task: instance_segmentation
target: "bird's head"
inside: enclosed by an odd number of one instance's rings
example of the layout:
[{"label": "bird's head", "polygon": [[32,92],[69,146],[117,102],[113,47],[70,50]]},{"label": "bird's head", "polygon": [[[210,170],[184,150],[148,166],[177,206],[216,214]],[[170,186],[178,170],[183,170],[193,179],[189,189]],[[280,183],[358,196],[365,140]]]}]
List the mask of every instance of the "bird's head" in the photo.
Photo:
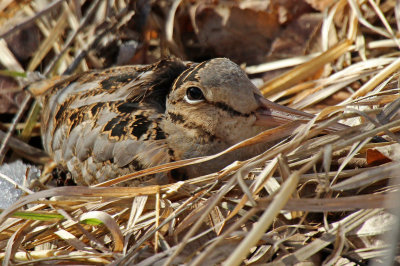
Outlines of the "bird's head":
[{"label": "bird's head", "polygon": [[175,80],[167,99],[166,110],[167,119],[179,127],[184,128],[186,132],[194,137],[198,134],[200,138],[218,140],[231,145],[250,137],[264,130],[300,118],[311,118],[308,114],[275,104],[265,99],[249,79],[245,73],[238,65],[226,58],[217,58],[191,66]]}]

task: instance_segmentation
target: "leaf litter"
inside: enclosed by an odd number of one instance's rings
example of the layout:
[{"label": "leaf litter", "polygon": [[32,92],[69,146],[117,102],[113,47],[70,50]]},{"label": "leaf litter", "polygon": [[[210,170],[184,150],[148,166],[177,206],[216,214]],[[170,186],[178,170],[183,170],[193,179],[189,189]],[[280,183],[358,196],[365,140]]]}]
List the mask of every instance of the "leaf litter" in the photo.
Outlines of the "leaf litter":
[{"label": "leaf litter", "polygon": [[[0,74],[0,81],[12,78],[14,91],[24,94],[23,87],[39,78],[50,83],[61,75],[121,64],[146,64],[166,56],[177,56],[185,60],[197,61],[224,55],[242,65],[252,79],[257,79],[261,90],[266,97],[279,103],[315,114],[315,118],[307,122],[301,121],[271,129],[215,155],[170,163],[136,172],[93,187],[56,187],[47,178],[26,187],[26,191],[32,191],[0,214],[0,257],[4,264],[59,264],[72,263],[125,265],[218,264],[229,265],[250,264],[291,265],[307,261],[315,265],[343,265],[373,263],[380,265],[399,261],[397,232],[400,195],[398,191],[399,109],[399,71],[398,8],[393,1],[299,1],[297,10],[288,2],[272,1],[268,4],[257,1],[85,1],[33,1],[18,2],[7,1],[0,6],[0,62],[3,68]],[[3,107],[0,136],[2,141],[0,153],[6,162],[21,157],[42,167],[48,159],[36,143],[38,118],[36,104],[27,95],[25,99],[26,110],[13,111]],[[135,187],[118,187],[111,186],[131,179],[213,159],[232,150],[266,140],[276,140],[278,135],[283,140],[259,155],[246,161],[237,161],[216,173],[161,186]],[[34,30],[24,32],[34,41],[29,46],[31,54],[20,54],[12,47],[19,38],[10,38],[33,23]],[[331,132],[327,129],[337,121],[352,126],[344,131]],[[308,22],[310,28],[297,28],[296,24]],[[1,84],[1,90],[10,89],[9,82]],[[2,100],[1,106],[11,104]],[[13,119],[6,118],[16,113]]]}]

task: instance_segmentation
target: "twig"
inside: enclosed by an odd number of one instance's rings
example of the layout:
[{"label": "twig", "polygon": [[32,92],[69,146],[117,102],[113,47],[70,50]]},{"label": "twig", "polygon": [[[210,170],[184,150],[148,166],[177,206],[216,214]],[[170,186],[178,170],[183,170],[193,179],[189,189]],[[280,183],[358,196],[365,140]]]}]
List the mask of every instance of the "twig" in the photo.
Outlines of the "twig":
[{"label": "twig", "polygon": [[54,8],[59,6],[64,0],[58,0],[52,3],[42,10],[38,12],[33,16],[20,23],[9,30],[2,34],[0,34],[0,40],[1,38],[5,38],[9,35],[29,25],[32,25],[32,22],[43,15],[50,11]]},{"label": "twig", "polygon": [[173,254],[169,256],[168,260],[163,264],[164,266],[171,265],[173,261],[176,257],[185,247],[191,237],[195,234],[202,224],[206,218],[212,210],[220,201],[232,188],[232,186],[234,186],[236,182],[236,178],[233,177],[220,189],[219,193],[215,195],[215,197],[205,209],[203,213],[199,219],[192,226],[188,232],[180,242],[177,249],[175,250]]},{"label": "twig", "polygon": [[[90,50],[94,49],[97,46],[104,36],[113,31],[118,24],[119,20],[124,16],[126,15],[127,11],[127,9],[123,9],[118,15],[116,21],[107,27],[99,34],[88,44],[87,48],[83,49],[74,60],[63,73],[63,75],[70,75],[77,67],[80,63],[86,56]],[[128,13],[129,16],[132,13]]]},{"label": "twig", "polygon": [[[26,158],[36,163],[43,163],[43,158],[47,158],[48,156],[45,152],[26,143],[17,138],[10,136],[7,142],[7,146],[11,147],[12,149]],[[7,134],[4,132],[0,130],[0,140],[4,140],[6,138]]]},{"label": "twig", "polygon": [[[182,205],[181,208],[179,208],[169,215],[169,217],[164,220],[163,221],[158,227],[151,231],[146,235],[141,238],[135,245],[131,247],[124,258],[123,258],[110,265],[129,265],[133,263],[133,259],[136,254],[138,248],[140,248],[143,244],[146,241],[155,234],[155,232],[162,228],[162,227],[170,222],[189,208],[202,199],[203,196],[208,194],[214,188],[217,183],[218,182],[214,182],[211,187],[206,190],[205,192],[200,194],[197,198],[192,201],[192,198],[187,199]],[[174,246],[173,248],[175,250],[176,250]],[[178,245],[177,248],[179,247]]]},{"label": "twig", "polygon": [[0,178],[4,179],[5,180],[15,186],[16,189],[20,189],[25,192],[29,194],[35,193],[34,192],[23,186],[14,181],[13,179],[7,176],[2,173],[0,173]]},{"label": "twig", "polygon": [[58,61],[66,52],[74,40],[77,35],[87,24],[89,20],[94,14],[97,10],[96,8],[100,2],[99,0],[98,0],[94,2],[93,2],[91,6],[89,8],[86,15],[82,20],[77,30],[75,31],[70,35],[68,37],[66,41],[62,50],[57,55],[49,64],[46,68],[43,75],[47,76],[53,69]]},{"label": "twig", "polygon": [[8,131],[5,137],[2,142],[2,144],[0,148],[0,165],[3,161],[4,157],[7,150],[6,148],[9,140],[12,134],[16,127],[18,122],[19,122],[22,117],[23,113],[31,99],[32,96],[29,94],[27,94],[19,109],[18,113],[16,114]]},{"label": "twig", "polygon": [[311,168],[322,156],[322,152],[319,152],[313,157],[311,161],[306,164],[298,171],[293,172],[290,176],[281,187],[280,191],[277,194],[269,207],[263,214],[260,218],[258,222],[244,239],[240,243],[232,253],[222,265],[239,265],[249,252],[251,247],[253,247],[262,236],[264,232],[268,229],[271,224],[273,220],[282,208],[286,203],[292,193],[296,189],[297,183],[298,185],[299,176]]}]

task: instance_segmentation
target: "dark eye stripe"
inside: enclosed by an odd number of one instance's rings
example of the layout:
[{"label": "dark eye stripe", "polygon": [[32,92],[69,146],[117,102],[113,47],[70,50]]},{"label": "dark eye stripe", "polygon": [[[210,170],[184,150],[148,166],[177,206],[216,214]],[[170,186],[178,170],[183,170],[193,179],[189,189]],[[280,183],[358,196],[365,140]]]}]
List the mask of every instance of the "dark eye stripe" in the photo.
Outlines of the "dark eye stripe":
[{"label": "dark eye stripe", "polygon": [[238,111],[237,111],[231,107],[226,104],[222,102],[214,102],[210,104],[212,104],[218,108],[225,111],[231,115],[232,116],[238,116],[249,117],[250,115],[251,114],[242,113]]}]

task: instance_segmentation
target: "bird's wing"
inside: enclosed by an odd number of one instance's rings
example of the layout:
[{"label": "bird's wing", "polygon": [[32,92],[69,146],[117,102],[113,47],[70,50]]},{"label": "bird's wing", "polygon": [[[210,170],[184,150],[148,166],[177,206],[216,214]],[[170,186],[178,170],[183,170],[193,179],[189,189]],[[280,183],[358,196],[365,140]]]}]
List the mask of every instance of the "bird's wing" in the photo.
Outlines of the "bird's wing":
[{"label": "bird's wing", "polygon": [[163,118],[165,109],[165,99],[172,83],[185,67],[182,63],[167,60],[164,64],[176,64],[175,73],[171,74],[171,66],[164,66],[160,63],[148,66],[129,66],[112,68],[102,71],[95,71],[69,77],[60,81],[38,97],[43,105],[42,120],[42,139],[46,150],[54,159],[58,163],[67,167],[78,183],[93,184],[110,179],[122,174],[164,163],[170,161],[164,133],[158,125]]}]

